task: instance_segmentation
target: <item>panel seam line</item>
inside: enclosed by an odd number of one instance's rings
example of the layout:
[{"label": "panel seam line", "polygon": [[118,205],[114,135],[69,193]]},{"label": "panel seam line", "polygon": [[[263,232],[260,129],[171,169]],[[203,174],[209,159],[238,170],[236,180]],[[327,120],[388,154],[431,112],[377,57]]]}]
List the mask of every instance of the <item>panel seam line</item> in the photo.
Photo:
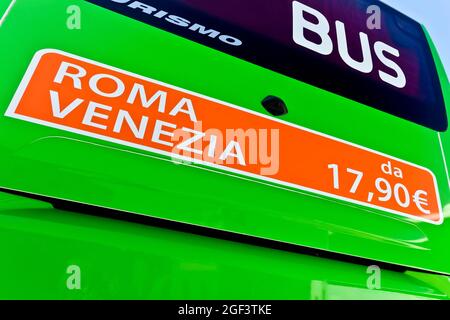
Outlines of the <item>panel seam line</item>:
[{"label": "panel seam line", "polygon": [[450,176],[448,168],[446,159],[445,154],[441,137],[440,133],[439,132],[437,133],[440,147],[442,157],[445,170],[446,173],[447,183],[450,191]]},{"label": "panel seam line", "polygon": [[1,27],[9,14],[16,2],[16,0],[12,0],[8,7],[4,13],[0,20],[0,27]]}]

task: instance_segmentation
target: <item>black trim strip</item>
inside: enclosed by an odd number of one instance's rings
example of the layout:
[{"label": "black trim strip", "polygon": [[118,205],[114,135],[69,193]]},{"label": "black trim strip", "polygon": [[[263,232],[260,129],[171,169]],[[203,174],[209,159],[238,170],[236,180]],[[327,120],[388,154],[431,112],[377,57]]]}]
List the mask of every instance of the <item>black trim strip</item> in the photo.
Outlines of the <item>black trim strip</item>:
[{"label": "black trim strip", "polygon": [[418,268],[404,266],[392,263],[382,262],[376,260],[339,253],[293,244],[283,242],[276,240],[265,239],[254,236],[240,234],[227,231],[173,221],[161,218],[154,217],[118,210],[49,197],[0,187],[0,192],[19,196],[49,203],[56,209],[60,210],[85,214],[98,217],[161,228],[168,229],[179,232],[188,233],[222,240],[242,243],[265,248],[307,255],[325,259],[336,260],[342,262],[361,265],[365,266],[376,265],[383,269],[398,272],[412,271],[437,275],[450,276],[450,274],[426,270]]}]

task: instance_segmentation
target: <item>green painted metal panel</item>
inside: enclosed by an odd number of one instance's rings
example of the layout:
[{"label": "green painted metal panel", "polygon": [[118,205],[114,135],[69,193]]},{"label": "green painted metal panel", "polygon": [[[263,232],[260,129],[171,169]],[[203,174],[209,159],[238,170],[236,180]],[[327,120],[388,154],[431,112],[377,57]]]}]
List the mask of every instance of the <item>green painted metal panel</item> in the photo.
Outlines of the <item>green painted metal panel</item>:
[{"label": "green painted metal panel", "polygon": [[[0,267],[0,299],[276,299],[449,299],[449,277],[416,273],[401,273],[381,269],[381,287],[376,290],[368,289],[367,283],[371,273],[367,273],[367,266],[359,265],[264,248],[164,229],[56,210],[46,203],[10,195],[0,194],[0,248],[2,256]],[[67,283],[72,272],[66,272],[70,266],[79,266],[80,290],[68,290]]]}]

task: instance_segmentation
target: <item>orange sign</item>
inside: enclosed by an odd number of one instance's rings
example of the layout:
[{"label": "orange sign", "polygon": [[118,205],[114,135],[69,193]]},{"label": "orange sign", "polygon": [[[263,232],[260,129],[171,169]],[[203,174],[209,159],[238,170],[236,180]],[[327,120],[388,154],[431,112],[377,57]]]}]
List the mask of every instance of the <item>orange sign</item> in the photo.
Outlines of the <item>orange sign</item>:
[{"label": "orange sign", "polygon": [[433,224],[441,224],[443,220],[436,180],[432,172],[420,166],[314,131],[218,100],[67,53],[55,50],[42,50],[36,54],[6,113],[7,116],[95,138],[113,142],[185,161],[189,161],[233,173],[350,202]]}]

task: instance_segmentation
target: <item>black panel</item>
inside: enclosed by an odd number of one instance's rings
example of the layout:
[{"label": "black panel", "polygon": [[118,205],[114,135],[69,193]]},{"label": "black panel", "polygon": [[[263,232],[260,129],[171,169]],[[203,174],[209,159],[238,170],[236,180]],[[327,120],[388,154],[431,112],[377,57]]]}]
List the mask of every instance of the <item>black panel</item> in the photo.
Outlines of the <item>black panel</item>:
[{"label": "black panel", "polygon": [[[360,0],[216,0],[88,0],[88,1],[135,19],[285,75],[343,96],[391,114],[438,131],[445,131],[448,125],[444,101],[437,72],[427,40],[420,24],[378,1]],[[328,55],[320,54],[296,43],[293,37],[293,4],[297,2],[319,11],[327,20],[330,27],[329,37],[333,40],[333,52]],[[354,60],[361,61],[363,57],[359,32],[365,33],[369,39],[373,70],[366,74],[347,66],[338,51],[337,35],[335,23],[338,19],[345,24],[348,53]],[[399,57],[385,51],[384,56],[400,68],[405,75],[406,85],[402,87],[396,86],[381,79],[379,71],[395,77],[399,74],[376,55],[374,48],[374,42],[382,42],[399,51]],[[381,8],[381,29],[368,29],[367,24],[368,17],[367,8],[375,4]],[[304,37],[310,41],[320,43],[321,39],[316,32],[305,30]],[[317,24],[317,18],[312,14],[304,13],[303,19]]]}]

